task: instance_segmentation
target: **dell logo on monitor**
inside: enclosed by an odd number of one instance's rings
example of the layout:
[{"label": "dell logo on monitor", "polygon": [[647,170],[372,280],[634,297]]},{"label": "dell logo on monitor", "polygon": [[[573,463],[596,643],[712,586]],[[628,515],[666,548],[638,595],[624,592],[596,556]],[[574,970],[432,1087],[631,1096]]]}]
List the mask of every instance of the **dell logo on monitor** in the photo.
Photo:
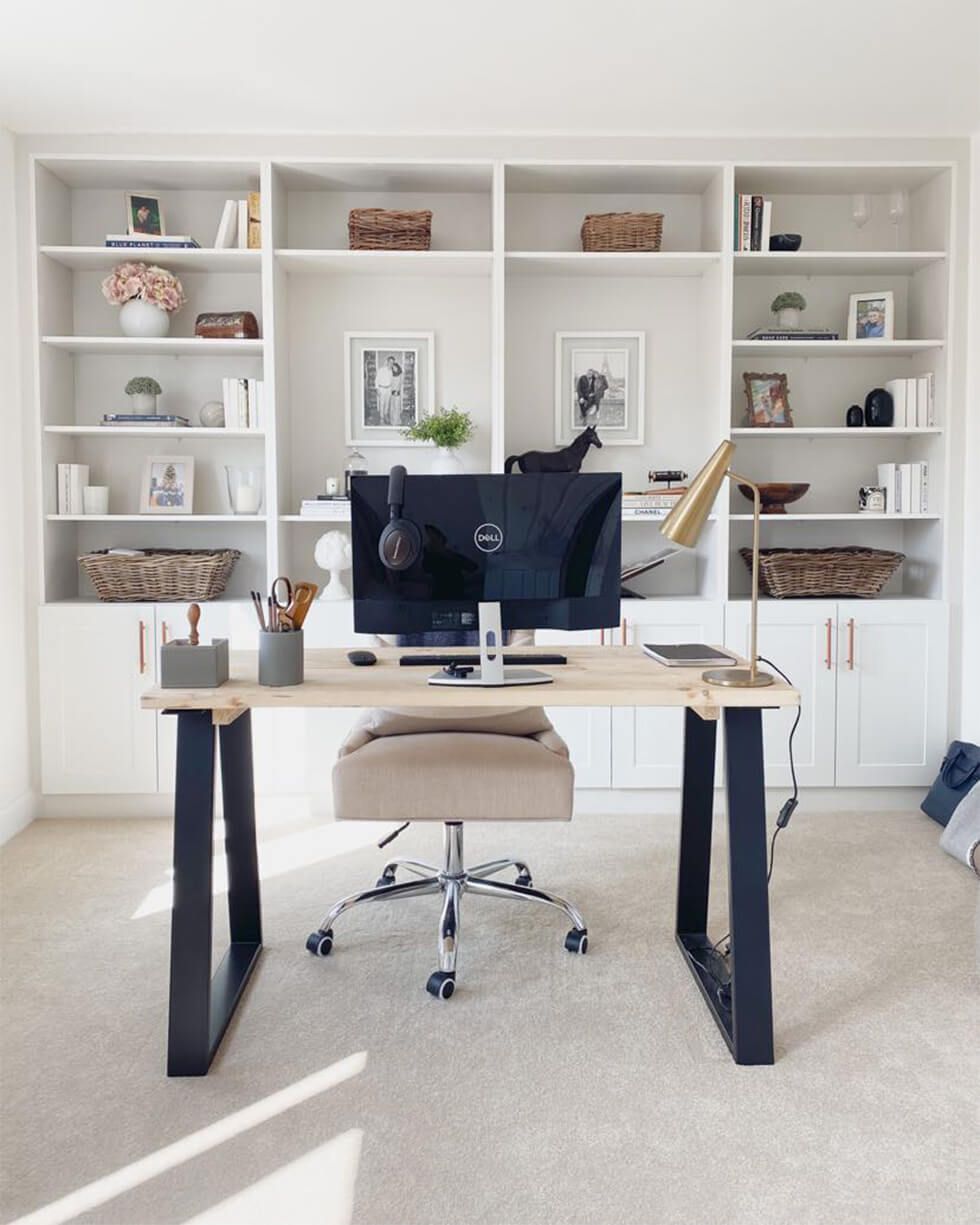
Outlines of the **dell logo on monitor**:
[{"label": "dell logo on monitor", "polygon": [[497,551],[503,544],[503,534],[501,529],[493,523],[484,523],[477,528],[474,534],[474,541],[477,547],[483,552],[490,553]]}]

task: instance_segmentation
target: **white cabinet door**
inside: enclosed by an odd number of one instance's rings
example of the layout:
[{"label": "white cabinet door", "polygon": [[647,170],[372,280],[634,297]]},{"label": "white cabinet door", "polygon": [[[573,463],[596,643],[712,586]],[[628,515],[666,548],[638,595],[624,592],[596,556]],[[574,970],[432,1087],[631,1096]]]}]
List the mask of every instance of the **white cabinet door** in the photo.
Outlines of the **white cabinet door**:
[{"label": "white cabinet door", "polygon": [[156,714],[139,708],[139,696],[157,680],[153,606],[136,604],[59,604],[39,608],[40,702],[43,791],[50,794],[153,793],[157,785]]},{"label": "white cabinet door", "polygon": [[947,725],[948,617],[946,604],[926,600],[878,600],[874,601],[841,601],[838,606],[838,671],[837,784],[843,786],[926,786],[932,781],[946,746]]},{"label": "white cabinet door", "polygon": [[[801,693],[801,717],[794,740],[794,756],[797,778],[801,786],[833,786],[835,779],[836,626],[838,607],[835,601],[773,601],[759,603],[758,651],[783,671]],[[766,710],[763,715],[766,780],[769,785],[790,786],[791,779],[788,761],[788,738],[796,713],[795,709]],[[748,601],[729,602],[726,611],[726,644],[747,658],[750,648],[750,605]]]},{"label": "white cabinet door", "polygon": [[[575,785],[577,789],[609,788],[611,781],[611,728],[610,709],[605,707],[547,707],[548,716],[569,747],[570,757],[575,770]],[[535,632],[535,645],[544,649],[552,646],[557,652],[570,645],[599,645],[600,631],[562,631],[540,630]]]},{"label": "white cabinet door", "polygon": [[[627,788],[675,787],[680,786],[682,771],[684,712],[681,708],[614,708],[612,712],[612,786]],[[719,645],[723,640],[724,617],[722,604],[710,601],[652,600],[623,602],[623,615],[627,622],[627,638],[633,644],[695,642]],[[716,773],[716,784],[721,774],[720,767]]]}]

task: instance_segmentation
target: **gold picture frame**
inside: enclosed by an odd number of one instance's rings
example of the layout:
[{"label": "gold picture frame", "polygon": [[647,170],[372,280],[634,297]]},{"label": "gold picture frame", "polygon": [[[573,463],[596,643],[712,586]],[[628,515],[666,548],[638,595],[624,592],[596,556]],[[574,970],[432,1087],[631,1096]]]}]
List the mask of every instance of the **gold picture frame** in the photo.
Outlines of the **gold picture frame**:
[{"label": "gold picture frame", "polygon": [[787,375],[780,372],[746,372],[742,375],[747,404],[746,425],[753,428],[792,428],[793,422],[789,399]]}]

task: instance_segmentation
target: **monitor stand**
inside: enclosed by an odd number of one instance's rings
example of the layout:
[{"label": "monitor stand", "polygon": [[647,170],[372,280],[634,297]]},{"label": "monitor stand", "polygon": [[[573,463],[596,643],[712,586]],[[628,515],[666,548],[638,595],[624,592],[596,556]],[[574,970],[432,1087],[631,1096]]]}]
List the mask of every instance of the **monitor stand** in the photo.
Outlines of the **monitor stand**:
[{"label": "monitor stand", "polygon": [[496,602],[479,603],[479,627],[480,667],[474,667],[464,675],[452,675],[444,670],[432,674],[428,679],[429,685],[465,687],[494,687],[528,685],[551,683],[554,679],[552,675],[532,668],[505,667],[503,661],[503,640],[500,605]]}]

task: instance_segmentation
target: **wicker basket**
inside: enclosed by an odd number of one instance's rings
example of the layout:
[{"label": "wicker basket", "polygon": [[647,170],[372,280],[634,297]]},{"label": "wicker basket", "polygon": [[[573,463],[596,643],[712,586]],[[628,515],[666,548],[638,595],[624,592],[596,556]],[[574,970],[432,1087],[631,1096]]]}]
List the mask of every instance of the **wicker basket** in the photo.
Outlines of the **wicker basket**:
[{"label": "wicker basket", "polygon": [[590,214],[586,216],[581,228],[582,249],[586,252],[646,251],[657,252],[661,246],[663,213],[649,213],[624,212],[620,213]]},{"label": "wicker basket", "polygon": [[[805,549],[774,548],[760,549],[760,593],[776,598],[829,597],[834,596],[868,598],[876,596],[906,558],[902,553],[851,546],[845,547]],[[750,571],[752,566],[752,549],[742,547],[739,551]]]},{"label": "wicker basket", "polygon": [[430,250],[432,212],[428,210],[389,210],[377,208],[360,208],[349,211],[349,249],[354,250]]},{"label": "wicker basket", "polygon": [[211,600],[221,596],[233,568],[241,554],[236,549],[194,550],[161,549],[151,550],[140,556],[110,555],[105,549],[81,556],[78,560],[93,584],[100,599],[107,602]]}]

